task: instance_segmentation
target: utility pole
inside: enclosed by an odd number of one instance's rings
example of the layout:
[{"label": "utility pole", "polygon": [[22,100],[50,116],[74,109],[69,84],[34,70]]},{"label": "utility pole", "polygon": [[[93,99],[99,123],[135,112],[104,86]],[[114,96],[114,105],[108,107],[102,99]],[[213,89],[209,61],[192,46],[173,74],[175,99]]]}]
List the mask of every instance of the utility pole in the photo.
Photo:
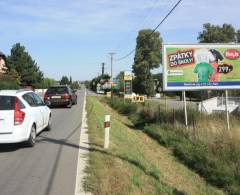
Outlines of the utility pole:
[{"label": "utility pole", "polygon": [[113,56],[117,53],[111,52],[109,54],[111,58],[111,76],[110,80],[111,84],[111,98],[113,98],[113,85],[112,87],[113,81]]},{"label": "utility pole", "polygon": [[102,63],[102,77],[104,75],[105,69],[105,63]]},{"label": "utility pole", "polygon": [[110,52],[109,54],[111,58],[111,81],[113,78],[112,79],[113,76],[113,55],[117,54],[113,52]]}]

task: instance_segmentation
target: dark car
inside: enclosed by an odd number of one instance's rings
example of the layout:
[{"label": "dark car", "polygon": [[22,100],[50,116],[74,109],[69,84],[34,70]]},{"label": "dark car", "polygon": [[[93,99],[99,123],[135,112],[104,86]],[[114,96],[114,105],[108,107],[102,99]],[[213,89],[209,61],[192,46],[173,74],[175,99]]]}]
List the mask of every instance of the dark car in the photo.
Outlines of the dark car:
[{"label": "dark car", "polygon": [[44,101],[47,105],[51,107],[58,106],[66,106],[70,108],[73,106],[71,105],[77,104],[77,99],[76,90],[72,90],[69,86],[65,86],[61,85],[59,86],[53,86],[49,88],[46,92],[44,96]]}]

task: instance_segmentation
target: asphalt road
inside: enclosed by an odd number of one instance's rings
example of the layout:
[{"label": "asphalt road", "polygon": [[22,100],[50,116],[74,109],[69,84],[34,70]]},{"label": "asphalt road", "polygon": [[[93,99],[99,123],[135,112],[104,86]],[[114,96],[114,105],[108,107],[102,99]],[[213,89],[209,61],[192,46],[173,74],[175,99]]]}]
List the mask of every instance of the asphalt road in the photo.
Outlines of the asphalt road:
[{"label": "asphalt road", "polygon": [[79,142],[81,123],[84,92],[82,89],[78,95],[78,105],[74,105],[71,109],[63,108],[52,109],[52,130],[49,132],[45,131],[40,134],[37,139],[37,142],[34,148],[29,148],[25,147],[20,144],[0,145],[0,195],[73,195],[75,192],[75,187],[78,155],[79,149]]}]

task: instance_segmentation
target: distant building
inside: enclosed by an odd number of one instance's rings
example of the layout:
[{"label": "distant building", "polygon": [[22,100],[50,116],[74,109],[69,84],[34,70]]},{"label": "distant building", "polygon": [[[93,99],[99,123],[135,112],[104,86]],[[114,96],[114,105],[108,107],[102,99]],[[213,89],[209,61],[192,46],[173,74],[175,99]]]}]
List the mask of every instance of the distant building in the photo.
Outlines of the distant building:
[{"label": "distant building", "polygon": [[6,69],[7,69],[6,64],[6,55],[5,57],[4,53],[0,52],[0,73],[5,73]]}]

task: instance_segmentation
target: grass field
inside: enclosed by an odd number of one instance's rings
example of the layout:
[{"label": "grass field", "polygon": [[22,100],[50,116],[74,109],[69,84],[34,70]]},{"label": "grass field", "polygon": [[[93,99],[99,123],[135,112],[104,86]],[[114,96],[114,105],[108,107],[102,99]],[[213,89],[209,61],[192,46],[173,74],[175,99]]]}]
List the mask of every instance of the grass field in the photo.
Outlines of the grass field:
[{"label": "grass field", "polygon": [[[107,106],[106,104],[99,102],[96,97],[87,97],[87,104],[89,135],[91,146],[89,165],[86,171],[88,176],[85,180],[85,190],[93,193],[94,194],[131,194],[189,194],[223,194],[221,191],[208,184],[195,173],[176,160],[171,151],[162,146],[141,131],[133,128],[129,120],[125,117],[118,114]],[[105,114],[111,114],[110,147],[108,150],[103,149],[103,123]]]}]

